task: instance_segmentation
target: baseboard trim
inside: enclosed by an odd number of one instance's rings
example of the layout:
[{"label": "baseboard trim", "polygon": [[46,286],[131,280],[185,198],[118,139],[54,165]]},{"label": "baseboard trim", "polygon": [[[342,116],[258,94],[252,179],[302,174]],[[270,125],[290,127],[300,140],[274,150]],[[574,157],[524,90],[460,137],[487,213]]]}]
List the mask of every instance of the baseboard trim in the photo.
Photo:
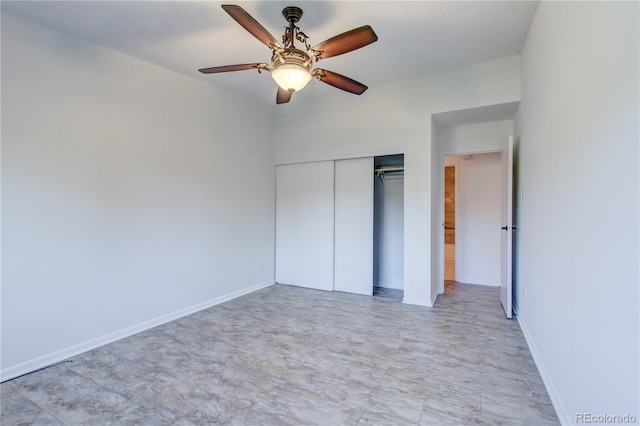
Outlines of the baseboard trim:
[{"label": "baseboard trim", "polygon": [[456,277],[455,281],[462,284],[475,285],[479,285],[491,287],[500,287],[500,284],[492,283],[481,282],[477,280],[464,278],[465,277]]},{"label": "baseboard trim", "polygon": [[46,355],[0,370],[0,382],[4,382],[51,365],[88,351],[169,322],[208,308],[234,299],[267,287],[274,285],[274,281],[268,281],[203,302],[126,328]]},{"label": "baseboard trim", "polygon": [[430,304],[428,299],[408,298],[404,297],[402,303],[406,304],[415,305],[421,306],[432,307],[432,304]]},{"label": "baseboard trim", "polygon": [[440,293],[436,292],[432,294],[431,305],[432,307],[435,306],[435,305],[437,298]]},{"label": "baseboard trim", "polygon": [[524,318],[519,313],[516,306],[514,306],[514,310],[515,314],[535,363],[537,367],[550,398],[560,422],[563,425],[573,425],[575,423],[568,414],[564,405],[549,373],[544,363],[535,343]]}]

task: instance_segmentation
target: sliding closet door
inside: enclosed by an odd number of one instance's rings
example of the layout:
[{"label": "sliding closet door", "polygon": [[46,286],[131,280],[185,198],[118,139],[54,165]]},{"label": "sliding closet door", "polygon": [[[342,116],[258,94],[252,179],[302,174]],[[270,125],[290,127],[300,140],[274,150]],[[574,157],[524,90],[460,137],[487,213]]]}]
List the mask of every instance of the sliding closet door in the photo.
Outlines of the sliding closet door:
[{"label": "sliding closet door", "polygon": [[319,162],[276,166],[276,282],[329,291],[333,290],[333,280],[334,266],[333,259],[334,237],[334,161]]},{"label": "sliding closet door", "polygon": [[334,290],[367,295],[372,295],[373,291],[373,204],[374,200],[373,183],[373,158],[361,158],[359,159],[340,160],[335,162],[335,265]]}]

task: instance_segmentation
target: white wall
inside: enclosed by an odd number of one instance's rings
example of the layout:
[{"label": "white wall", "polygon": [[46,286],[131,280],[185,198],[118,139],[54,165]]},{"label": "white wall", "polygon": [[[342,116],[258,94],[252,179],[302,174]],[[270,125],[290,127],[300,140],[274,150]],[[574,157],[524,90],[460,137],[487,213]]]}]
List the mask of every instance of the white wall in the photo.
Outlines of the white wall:
[{"label": "white wall", "polygon": [[2,379],[10,377],[273,282],[274,198],[273,146],[270,139],[272,115],[269,107],[256,106],[254,102],[137,60],[4,15],[2,25]]},{"label": "white wall", "polygon": [[456,165],[457,180],[456,217],[456,240],[455,253],[456,264],[455,269],[456,281],[464,283],[496,286],[500,286],[501,188],[501,154],[497,153],[473,154],[470,159],[465,160],[463,156],[447,157],[447,162],[454,161]]},{"label": "white wall", "polygon": [[440,125],[437,142],[439,155],[456,155],[454,154],[480,153],[494,151],[499,151],[507,145],[508,137],[513,134],[513,119],[458,125]]},{"label": "white wall", "polygon": [[[431,287],[432,229],[432,137],[431,114],[447,111],[518,101],[520,97],[519,57],[508,57],[436,74],[432,74],[372,87],[360,97],[336,90],[336,94],[307,100],[302,97],[276,110],[275,144],[277,164],[330,159],[405,153],[405,167],[404,273],[404,302],[430,306],[437,291],[437,279],[433,280],[435,288]],[[316,126],[313,117],[321,117]]]},{"label": "white wall", "polygon": [[403,289],[404,285],[404,180],[403,174],[386,174],[383,181],[376,176],[374,182],[374,270],[374,285],[386,288]]},{"label": "white wall", "polygon": [[560,418],[565,423],[577,423],[576,413],[619,415],[630,413],[640,420],[639,405],[639,182],[639,39],[637,2],[541,2],[526,40],[522,56],[522,100],[516,120],[519,137],[517,190],[524,189],[524,198],[517,205],[517,235],[516,301],[519,318]]}]

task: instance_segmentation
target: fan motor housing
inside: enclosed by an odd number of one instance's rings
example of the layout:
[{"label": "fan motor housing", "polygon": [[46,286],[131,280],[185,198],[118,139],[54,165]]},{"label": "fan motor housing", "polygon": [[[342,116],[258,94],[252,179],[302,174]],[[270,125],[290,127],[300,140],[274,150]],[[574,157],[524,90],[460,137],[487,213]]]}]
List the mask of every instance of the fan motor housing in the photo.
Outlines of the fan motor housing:
[{"label": "fan motor housing", "polygon": [[295,64],[303,67],[308,70],[311,68],[312,62],[310,56],[306,52],[299,49],[293,48],[286,48],[279,51],[275,52],[272,57],[272,63],[274,68],[278,67],[284,63],[291,64]]}]

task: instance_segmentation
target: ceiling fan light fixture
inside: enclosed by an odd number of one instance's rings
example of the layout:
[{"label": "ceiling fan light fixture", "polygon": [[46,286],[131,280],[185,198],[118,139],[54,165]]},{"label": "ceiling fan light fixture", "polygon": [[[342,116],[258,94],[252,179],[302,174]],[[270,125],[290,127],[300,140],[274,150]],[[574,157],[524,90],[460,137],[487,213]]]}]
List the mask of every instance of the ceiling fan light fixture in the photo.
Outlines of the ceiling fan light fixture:
[{"label": "ceiling fan light fixture", "polygon": [[[275,38],[256,20],[238,5],[223,4],[222,7],[236,22],[271,50],[271,67],[266,63],[249,63],[234,65],[211,67],[199,69],[200,73],[209,74],[256,69],[260,73],[264,71],[270,72],[278,87],[276,95],[276,104],[289,103],[293,93],[301,90],[314,78],[321,82],[353,94],[359,95],[368,89],[365,85],[347,77],[321,68],[312,69],[312,62],[344,54],[368,45],[378,40],[377,35],[369,25],[365,25],[340,34],[311,47],[308,42],[308,36],[295,25],[303,15],[302,9],[293,6],[285,7],[282,12],[283,16],[288,23],[280,42]],[[301,43],[304,50],[298,49],[295,45],[296,41]]]},{"label": "ceiling fan light fixture", "polygon": [[301,65],[294,63],[283,63],[271,71],[272,77],[281,88],[292,93],[302,89],[311,81],[312,76],[308,69]]}]

